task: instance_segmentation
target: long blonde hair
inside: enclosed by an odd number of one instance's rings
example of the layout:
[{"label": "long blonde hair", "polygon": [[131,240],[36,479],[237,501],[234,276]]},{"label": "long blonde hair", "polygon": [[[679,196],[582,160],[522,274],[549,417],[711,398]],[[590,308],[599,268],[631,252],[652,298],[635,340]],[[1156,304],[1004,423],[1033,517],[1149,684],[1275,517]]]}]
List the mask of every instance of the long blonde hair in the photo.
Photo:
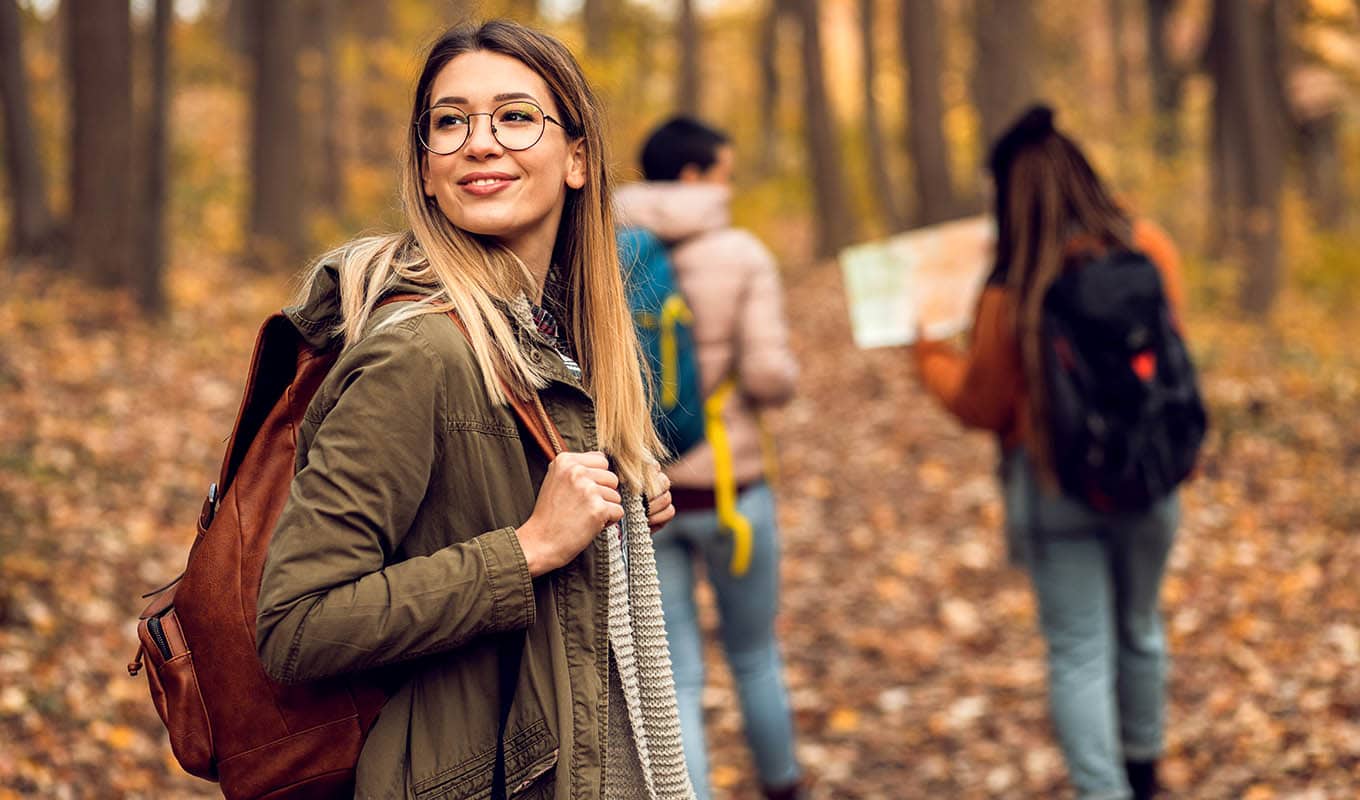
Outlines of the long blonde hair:
[{"label": "long blonde hair", "polygon": [[997,260],[991,283],[1007,285],[1016,304],[1015,323],[1028,398],[1029,452],[1044,480],[1056,486],[1043,358],[1041,320],[1045,296],[1068,263],[1068,244],[1076,234],[1093,238],[1099,246],[1133,249],[1131,220],[1110,195],[1075,142],[1052,127],[1052,110],[1040,105],[1027,111],[1002,135],[991,153],[990,167],[997,185],[996,210],[998,225]]},{"label": "long blonde hair", "polygon": [[543,78],[561,114],[564,131],[572,139],[584,139],[587,174],[583,189],[568,189],[552,260],[562,279],[559,296],[550,297],[583,372],[583,383],[594,399],[598,445],[613,457],[623,481],[635,490],[647,488],[648,465],[663,449],[651,423],[637,339],[626,300],[616,248],[611,185],[600,104],[571,53],[555,38],[510,21],[494,20],[478,26],[461,26],[448,30],[431,46],[416,87],[405,143],[400,195],[410,229],[399,233],[358,238],[321,257],[300,291],[304,294],[326,265],[339,264],[342,330],[346,347],[357,340],[378,302],[399,281],[431,287],[432,298],[402,315],[454,311],[466,324],[469,341],[490,397],[497,403],[507,403],[501,381],[523,397],[546,385],[546,377],[520,352],[513,329],[494,301],[534,295],[533,278],[525,264],[502,244],[457,228],[422,191],[423,148],[415,127],[429,100],[432,82],[447,63],[464,52],[489,51],[516,58]]}]

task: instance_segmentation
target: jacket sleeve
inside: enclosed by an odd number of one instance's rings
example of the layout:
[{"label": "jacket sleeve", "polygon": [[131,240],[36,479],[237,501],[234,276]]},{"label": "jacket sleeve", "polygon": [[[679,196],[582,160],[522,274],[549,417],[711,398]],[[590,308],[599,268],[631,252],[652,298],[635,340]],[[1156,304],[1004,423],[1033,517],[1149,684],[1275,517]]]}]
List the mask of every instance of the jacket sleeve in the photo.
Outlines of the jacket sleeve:
[{"label": "jacket sleeve", "polygon": [[789,344],[788,326],[783,307],[782,291],[776,262],[768,250],[754,237],[742,232],[748,240],[745,249],[749,250],[750,273],[738,312],[737,329],[737,372],[742,393],[759,405],[777,405],[787,402],[792,395],[798,376],[798,367]]},{"label": "jacket sleeve", "polygon": [[534,617],[534,589],[513,527],[466,537],[452,531],[449,538],[463,540],[423,557],[393,560],[423,501],[441,449],[446,381],[444,364],[430,345],[413,330],[398,325],[371,334],[343,356],[333,369],[340,370],[336,399],[317,430],[270,541],[258,600],[257,647],[267,673],[286,684],[403,661],[425,654],[455,648],[481,635],[530,626]]},{"label": "jacket sleeve", "polygon": [[965,354],[945,342],[921,341],[913,349],[919,375],[926,389],[965,425],[1003,433],[1012,427],[1023,380],[1011,316],[1009,295],[1003,287],[987,287],[980,298],[969,349]]},{"label": "jacket sleeve", "polygon": [[1134,224],[1134,245],[1142,250],[1159,269],[1168,303],[1173,315],[1179,326],[1183,319],[1185,293],[1180,255],[1169,236],[1161,227],[1149,220],[1141,219]]}]

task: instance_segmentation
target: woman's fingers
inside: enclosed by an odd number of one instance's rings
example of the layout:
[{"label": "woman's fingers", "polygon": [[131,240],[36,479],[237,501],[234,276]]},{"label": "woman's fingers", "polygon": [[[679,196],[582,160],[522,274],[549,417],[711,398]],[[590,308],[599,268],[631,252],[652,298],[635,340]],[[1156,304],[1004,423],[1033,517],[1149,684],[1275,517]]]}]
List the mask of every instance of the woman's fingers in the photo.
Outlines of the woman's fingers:
[{"label": "woman's fingers", "polygon": [[554,464],[559,464],[559,467],[578,466],[594,469],[608,470],[609,464],[608,458],[602,452],[596,451],[586,452],[562,452],[554,460]]},{"label": "woman's fingers", "polygon": [[647,506],[649,527],[654,533],[674,518],[676,513],[670,491],[671,480],[664,473],[658,472],[653,483],[656,494],[648,498]]},{"label": "woman's fingers", "polygon": [[648,499],[647,507],[652,514],[665,508],[672,507],[672,496],[668,490]]},{"label": "woman's fingers", "polygon": [[654,512],[648,518],[648,524],[650,529],[654,533],[671,521],[675,516],[676,512],[673,505],[667,505],[667,506]]},{"label": "woman's fingers", "polygon": [[659,499],[664,495],[668,495],[671,484],[669,477],[663,472],[658,472],[655,477],[652,483],[652,487],[656,493],[648,497],[649,506],[656,504]]},{"label": "woman's fingers", "polygon": [[603,513],[606,521],[605,525],[619,522],[624,516],[624,510],[621,502],[611,502],[607,500],[603,501],[604,506]]},{"label": "woman's fingers", "polygon": [[607,469],[597,469],[593,468],[586,470],[585,474],[587,478],[597,485],[613,489],[617,489],[619,485],[619,480],[617,474]]}]

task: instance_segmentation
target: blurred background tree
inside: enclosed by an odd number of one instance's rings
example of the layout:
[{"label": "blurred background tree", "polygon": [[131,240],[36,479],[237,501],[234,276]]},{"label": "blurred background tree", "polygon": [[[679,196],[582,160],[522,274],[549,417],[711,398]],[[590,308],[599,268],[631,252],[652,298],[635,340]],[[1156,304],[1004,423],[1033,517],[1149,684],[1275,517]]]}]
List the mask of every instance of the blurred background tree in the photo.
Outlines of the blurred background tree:
[{"label": "blurred background tree", "polygon": [[290,275],[311,255],[358,232],[401,224],[394,191],[407,92],[423,48],[443,24],[503,14],[543,26],[571,43],[607,102],[614,161],[621,179],[638,178],[634,155],[648,128],[677,110],[700,114],[731,132],[742,156],[737,219],[765,235],[794,270],[859,239],[980,211],[987,186],[981,165],[988,142],[1025,104],[1042,98],[1059,109],[1059,123],[1082,139],[1130,205],[1165,222],[1207,272],[1235,271],[1233,305],[1251,315],[1266,315],[1292,276],[1309,271],[1291,252],[1328,253],[1323,282],[1348,284],[1359,262],[1339,246],[1302,248],[1298,241],[1341,242],[1355,237],[1347,154],[1355,153],[1354,85],[1360,73],[1360,8],[1344,0],[1118,0],[1095,4],[1047,0],[676,0],[665,5],[628,0],[488,0],[480,5],[436,0],[129,0],[5,0],[0,3],[0,98],[4,112],[6,250],[16,263],[38,257],[100,285],[124,287],[152,314],[175,298],[165,282],[192,252],[223,253],[264,271]]},{"label": "blurred background tree", "polygon": [[47,249],[55,229],[47,195],[46,180],[39,157],[30,108],[30,102],[24,70],[22,20],[18,7],[12,2],[2,2],[0,6],[0,102],[3,106],[6,176],[8,191],[9,221],[8,252],[21,257],[42,255]]},{"label": "blurred background tree", "polygon": [[942,49],[937,0],[901,0],[899,13],[900,47],[907,75],[906,90],[902,105],[906,109],[908,136],[906,149],[912,162],[917,203],[916,218],[918,224],[927,225],[949,219],[958,209],[953,190],[948,146],[943,127],[945,110],[941,93]]}]

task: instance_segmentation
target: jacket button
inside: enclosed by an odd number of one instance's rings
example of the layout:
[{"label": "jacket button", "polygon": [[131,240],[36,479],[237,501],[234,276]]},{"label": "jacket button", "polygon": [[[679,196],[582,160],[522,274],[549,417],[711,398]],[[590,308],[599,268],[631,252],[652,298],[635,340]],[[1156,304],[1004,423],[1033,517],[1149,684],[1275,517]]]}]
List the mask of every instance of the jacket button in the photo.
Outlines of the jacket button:
[{"label": "jacket button", "polygon": [[536,364],[541,364],[543,361],[543,357],[541,351],[537,349],[531,351],[529,356],[531,361]]}]

